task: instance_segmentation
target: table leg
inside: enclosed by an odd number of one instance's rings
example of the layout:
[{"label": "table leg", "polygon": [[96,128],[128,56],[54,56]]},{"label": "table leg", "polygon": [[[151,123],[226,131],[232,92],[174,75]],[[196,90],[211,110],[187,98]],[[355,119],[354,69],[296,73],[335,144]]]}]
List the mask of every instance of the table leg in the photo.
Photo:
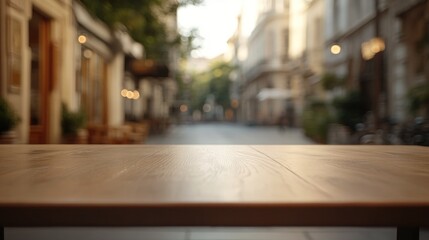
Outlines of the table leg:
[{"label": "table leg", "polygon": [[4,240],[4,226],[0,226],[0,240]]},{"label": "table leg", "polygon": [[419,228],[417,227],[398,227],[397,230],[397,240],[419,240]]}]

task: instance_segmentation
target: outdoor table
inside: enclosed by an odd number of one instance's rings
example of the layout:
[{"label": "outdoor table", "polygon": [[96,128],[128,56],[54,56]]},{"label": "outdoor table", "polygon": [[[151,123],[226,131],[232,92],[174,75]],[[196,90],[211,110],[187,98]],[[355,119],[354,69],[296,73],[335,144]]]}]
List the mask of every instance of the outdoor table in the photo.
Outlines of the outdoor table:
[{"label": "outdoor table", "polygon": [[315,145],[306,146],[292,145],[152,145],[2,145],[0,149],[0,224],[2,231],[0,239],[4,238],[3,227],[48,226],[250,226],[342,226],[398,227],[398,239],[418,239],[419,228],[429,227],[429,148],[414,146],[337,146]]}]

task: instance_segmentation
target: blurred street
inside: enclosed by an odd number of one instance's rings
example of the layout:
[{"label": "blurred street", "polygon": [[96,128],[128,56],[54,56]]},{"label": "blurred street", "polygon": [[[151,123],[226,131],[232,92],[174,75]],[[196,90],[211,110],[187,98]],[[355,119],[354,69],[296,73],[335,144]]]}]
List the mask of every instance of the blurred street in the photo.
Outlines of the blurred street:
[{"label": "blurred street", "polygon": [[298,128],[289,128],[281,129],[275,126],[248,126],[240,124],[224,123],[199,123],[195,124],[177,125],[171,127],[166,133],[159,135],[153,135],[149,136],[146,142],[148,144],[312,144],[315,143],[303,135],[303,131]]}]

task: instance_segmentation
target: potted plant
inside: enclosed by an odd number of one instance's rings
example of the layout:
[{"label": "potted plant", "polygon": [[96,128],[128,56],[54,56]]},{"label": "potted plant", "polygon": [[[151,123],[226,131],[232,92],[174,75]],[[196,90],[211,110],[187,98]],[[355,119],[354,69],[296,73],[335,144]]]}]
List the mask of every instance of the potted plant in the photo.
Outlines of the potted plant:
[{"label": "potted plant", "polygon": [[63,102],[62,107],[62,114],[61,125],[62,129],[63,143],[86,143],[86,133],[83,129],[85,125],[85,114],[81,111],[73,112],[69,110],[67,106]]},{"label": "potted plant", "polygon": [[324,74],[323,74],[321,78],[322,85],[325,90],[329,91],[333,90],[338,87],[342,87],[345,83],[345,79],[337,76],[337,75],[333,73],[328,72]]},{"label": "potted plant", "polygon": [[353,134],[356,130],[356,125],[365,121],[365,117],[367,110],[365,104],[364,99],[359,91],[353,90],[349,90],[344,96],[340,96],[333,99],[332,103],[334,108],[335,108],[337,121],[340,124],[346,126]]},{"label": "potted plant", "polygon": [[415,116],[424,116],[429,117],[429,83],[425,82],[416,85],[408,90],[407,95],[408,106],[408,110]]},{"label": "potted plant", "polygon": [[318,143],[323,143],[321,144],[327,143],[328,129],[330,124],[333,120],[327,104],[324,101],[316,99],[311,99],[306,105],[303,111],[302,118],[302,122],[305,135],[313,140]]},{"label": "potted plant", "polygon": [[0,97],[0,143],[14,143],[16,138],[16,134],[14,130],[14,129],[19,122],[20,121],[19,117],[13,109],[6,100]]}]

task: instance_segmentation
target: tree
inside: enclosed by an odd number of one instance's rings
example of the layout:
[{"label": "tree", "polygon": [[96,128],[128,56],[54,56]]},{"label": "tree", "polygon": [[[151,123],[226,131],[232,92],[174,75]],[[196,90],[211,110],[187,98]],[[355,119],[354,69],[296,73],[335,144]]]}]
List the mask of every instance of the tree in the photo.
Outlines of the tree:
[{"label": "tree", "polygon": [[220,105],[225,109],[230,107],[230,88],[231,82],[230,75],[233,69],[228,63],[224,62],[216,62],[212,67],[210,72],[211,76],[210,87],[210,92],[214,95],[216,103]]},{"label": "tree", "polygon": [[144,45],[146,51],[147,57],[158,60],[166,60],[168,47],[179,42],[180,37],[173,39],[170,38],[164,20],[165,16],[175,15],[178,7],[185,6],[189,4],[200,4],[203,0],[182,0],[178,1],[152,0],[105,0],[101,1],[97,0],[80,0],[86,6],[90,13],[100,19],[112,28],[119,23],[126,27],[132,38]]},{"label": "tree", "polygon": [[197,29],[193,28],[188,32],[182,35],[180,39],[181,47],[181,52],[180,50],[181,57],[182,59],[186,59],[191,56],[192,51],[193,51],[200,48],[201,46],[196,44],[196,40],[201,38],[200,37],[200,36]]},{"label": "tree", "polygon": [[191,104],[193,109],[197,109],[201,110],[206,100],[207,96],[211,95],[214,96],[216,104],[221,105],[225,109],[230,107],[230,85],[231,81],[230,77],[229,77],[234,68],[229,64],[225,62],[221,61],[213,64],[207,72],[200,73],[193,76],[192,88],[191,92],[192,96]]},{"label": "tree", "polygon": [[209,74],[207,73],[199,73],[201,74],[197,74],[192,77],[193,79],[191,87],[191,106],[193,110],[202,110],[204,103],[205,105],[206,98],[210,93],[209,89],[210,81]]}]

